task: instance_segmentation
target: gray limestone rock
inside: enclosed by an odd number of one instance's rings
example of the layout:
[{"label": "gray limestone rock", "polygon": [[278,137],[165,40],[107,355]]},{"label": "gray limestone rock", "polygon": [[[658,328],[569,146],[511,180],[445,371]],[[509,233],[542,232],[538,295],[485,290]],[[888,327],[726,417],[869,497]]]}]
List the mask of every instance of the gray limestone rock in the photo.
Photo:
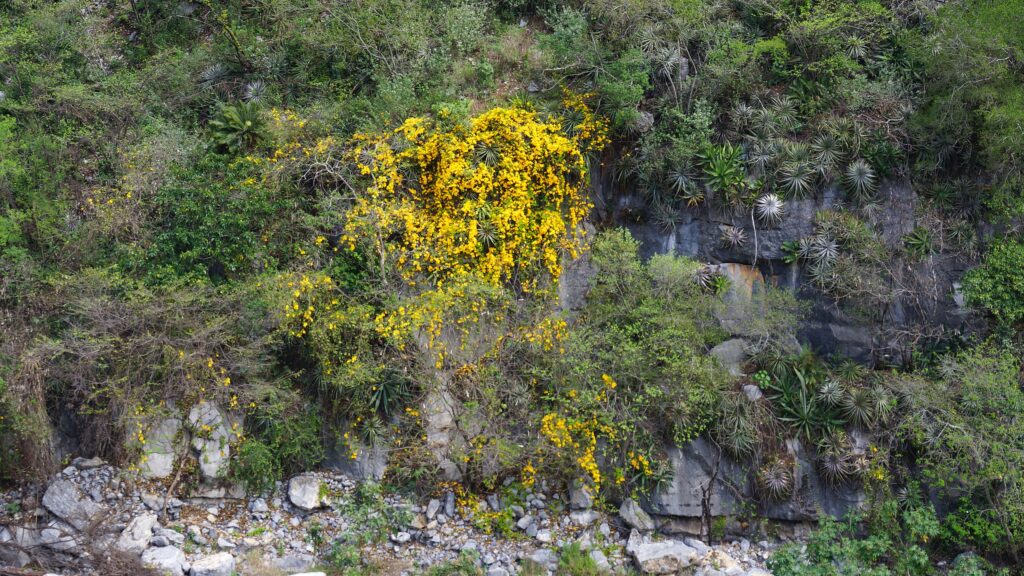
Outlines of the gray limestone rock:
[{"label": "gray limestone rock", "polygon": [[144,565],[150,566],[162,572],[163,574],[173,576],[184,576],[187,563],[185,554],[178,548],[170,546],[155,548],[150,548],[144,551],[141,556],[141,560]]},{"label": "gray limestone rock", "polygon": [[321,504],[321,480],[313,474],[302,474],[291,479],[289,483],[288,492],[289,499],[293,505],[301,509],[309,511],[318,508]]},{"label": "gray limestone rock", "polygon": [[99,516],[105,509],[84,495],[72,481],[64,479],[57,479],[47,489],[42,499],[42,503],[45,508],[58,517],[67,522],[79,530],[83,530],[89,526],[92,521],[97,520]]},{"label": "gray limestone rock", "polygon": [[190,576],[231,576],[235,569],[235,558],[229,553],[225,552],[221,552],[212,555],[203,557],[197,560],[191,565]]},{"label": "gray limestone rock", "polygon": [[620,516],[629,527],[642,531],[650,531],[654,530],[655,526],[653,519],[643,509],[638,503],[631,498],[626,498],[621,505],[619,511]]},{"label": "gray limestone rock", "polygon": [[131,554],[139,555],[149,546],[153,536],[153,530],[157,523],[157,517],[155,513],[147,511],[141,515],[133,518],[126,528],[124,529],[119,537],[116,545],[118,549]]}]

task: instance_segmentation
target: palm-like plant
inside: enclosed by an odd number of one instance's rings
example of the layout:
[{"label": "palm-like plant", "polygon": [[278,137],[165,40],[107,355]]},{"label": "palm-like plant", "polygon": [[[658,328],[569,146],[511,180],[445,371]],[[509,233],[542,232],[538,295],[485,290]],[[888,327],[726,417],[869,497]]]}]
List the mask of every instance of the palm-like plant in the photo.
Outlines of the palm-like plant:
[{"label": "palm-like plant", "polygon": [[864,159],[856,159],[848,165],[845,172],[844,181],[851,196],[857,201],[863,204],[870,200],[873,196],[877,186],[875,171]]},{"label": "palm-like plant", "polygon": [[769,226],[776,226],[781,222],[784,215],[785,202],[774,193],[769,193],[759,197],[755,203],[755,209],[757,216]]},{"label": "palm-like plant", "polygon": [[223,106],[218,116],[209,122],[214,141],[219,147],[231,153],[237,153],[251,149],[264,139],[266,122],[259,105],[254,102],[242,102]]},{"label": "palm-like plant", "polygon": [[782,458],[773,458],[761,466],[757,474],[757,483],[762,494],[770,501],[781,501],[790,496],[794,487],[794,477],[791,464]]}]

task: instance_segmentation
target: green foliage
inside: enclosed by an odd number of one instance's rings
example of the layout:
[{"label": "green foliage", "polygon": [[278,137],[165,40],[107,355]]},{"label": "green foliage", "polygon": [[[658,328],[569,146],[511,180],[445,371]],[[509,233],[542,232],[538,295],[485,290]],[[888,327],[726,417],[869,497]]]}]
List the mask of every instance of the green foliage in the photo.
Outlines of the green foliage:
[{"label": "green foliage", "polygon": [[256,102],[241,102],[222,106],[216,117],[209,124],[213,140],[217,147],[231,154],[238,154],[252,150],[266,138],[266,120],[260,107]]},{"label": "green foliage", "polygon": [[145,271],[152,282],[168,282],[179,276],[193,280],[204,278],[220,281],[274,267],[278,260],[291,257],[290,241],[298,231],[283,226],[303,205],[304,199],[279,191],[256,180],[261,174],[253,164],[245,160],[228,163],[220,155],[204,155],[193,166],[176,166],[172,180],[157,192],[154,198],[153,241],[143,255],[131,254],[126,261],[127,266]]},{"label": "green foliage", "polygon": [[743,165],[741,148],[727,143],[721,146],[713,146],[705,150],[702,155],[705,179],[712,190],[717,194],[721,195],[727,204],[733,204],[741,198],[741,194],[745,191],[746,175]]},{"label": "green foliage", "polygon": [[914,380],[906,382],[901,393],[907,401],[907,413],[900,428],[907,440],[920,450],[926,479],[933,488],[949,495],[962,495],[960,510],[952,516],[947,531],[960,545],[969,544],[989,553],[1017,556],[1024,548],[1024,484],[1020,472],[1024,463],[1024,430],[1017,416],[1024,407],[1024,395],[1020,383],[1021,362],[1018,351],[989,344],[956,355],[945,364],[946,377],[942,383]]},{"label": "green foliage", "polygon": [[[842,521],[837,521],[826,515],[819,523],[818,528],[812,533],[805,546],[789,544],[774,553],[768,562],[769,570],[780,576],[848,576],[859,575],[886,576],[893,575],[922,576],[933,573],[934,566],[927,553],[927,542],[939,534],[939,523],[931,506],[915,502],[902,509],[894,499],[888,499],[872,508],[866,516],[852,514]],[[868,529],[866,535],[861,534],[862,521]]]},{"label": "green foliage", "polygon": [[280,466],[269,446],[256,439],[245,439],[236,446],[237,451],[231,462],[231,476],[244,484],[248,491],[255,494],[265,494],[272,490],[275,482],[281,478]]},{"label": "green foliage", "polygon": [[559,559],[557,572],[566,576],[600,576],[607,573],[599,568],[595,560],[592,558],[587,550],[582,548],[578,543],[573,543],[566,546],[562,547],[559,553]]},{"label": "green foliage", "polygon": [[[268,483],[281,479],[274,473],[288,475],[315,468],[325,457],[322,437],[322,421],[315,407],[302,407],[302,398],[270,388],[255,402],[250,415],[251,425],[255,438],[242,442],[243,446],[250,441],[257,445],[262,444],[264,451],[257,448],[253,455],[262,458],[267,458],[274,465],[264,469],[263,482]],[[251,478],[258,470],[242,468],[241,472]]]},{"label": "green foliage", "polygon": [[349,520],[351,527],[342,540],[361,546],[386,540],[389,535],[407,525],[410,520],[408,511],[402,508],[396,507],[386,502],[380,485],[371,481],[366,481],[358,485],[351,499],[344,501],[338,510]]},{"label": "green foliage", "polygon": [[1003,327],[1012,327],[1024,321],[1024,244],[1008,239],[1003,239],[993,244],[986,253],[982,265],[970,271],[965,275],[963,283],[965,296],[970,304],[988,313]]}]

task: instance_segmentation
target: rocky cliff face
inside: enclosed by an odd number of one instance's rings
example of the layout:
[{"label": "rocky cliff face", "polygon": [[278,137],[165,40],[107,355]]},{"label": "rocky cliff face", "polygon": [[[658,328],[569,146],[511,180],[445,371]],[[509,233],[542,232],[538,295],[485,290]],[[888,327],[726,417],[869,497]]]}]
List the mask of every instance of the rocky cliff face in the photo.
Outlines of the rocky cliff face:
[{"label": "rocky cliff face", "polygon": [[[641,243],[645,255],[673,252],[705,262],[730,265],[730,277],[748,286],[756,282],[758,274],[773,285],[794,290],[801,299],[809,303],[810,311],[797,335],[799,341],[823,355],[838,354],[867,363],[898,363],[906,359],[909,342],[922,334],[933,337],[964,330],[967,319],[958,282],[971,263],[943,253],[912,261],[898,257],[903,238],[918,226],[918,198],[911,184],[904,180],[888,180],[881,183],[873,225],[892,256],[885,274],[896,296],[889,306],[868,315],[852,313],[834,300],[809,285],[805,265],[785,262],[784,242],[797,242],[814,234],[815,217],[822,210],[843,210],[842,193],[834,187],[824,190],[818,197],[787,201],[780,225],[769,227],[751,218],[751,214],[722,213],[702,206],[680,210],[677,225],[668,230],[655,220],[651,208],[636,194],[623,194],[605,204],[605,213],[613,222],[627,227]],[[723,227],[742,229],[747,240],[737,247],[722,243]]]}]

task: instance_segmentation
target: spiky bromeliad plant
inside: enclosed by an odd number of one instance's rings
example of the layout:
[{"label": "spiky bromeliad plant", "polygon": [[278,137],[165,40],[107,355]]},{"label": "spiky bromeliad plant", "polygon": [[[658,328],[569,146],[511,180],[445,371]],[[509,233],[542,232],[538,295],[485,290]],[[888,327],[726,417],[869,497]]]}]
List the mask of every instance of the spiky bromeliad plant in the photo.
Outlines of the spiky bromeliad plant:
[{"label": "spiky bromeliad plant", "polygon": [[848,436],[840,429],[820,439],[817,446],[817,467],[819,472],[829,485],[838,486],[850,480],[855,474],[857,467],[854,460],[853,449]]},{"label": "spiky bromeliad plant", "polygon": [[792,494],[794,486],[793,464],[783,457],[773,457],[760,467],[757,474],[757,484],[761,493],[767,500],[776,502],[784,500]]},{"label": "spiky bromeliad plant", "polygon": [[718,194],[723,195],[727,202],[731,204],[735,202],[745,187],[746,179],[741,147],[727,143],[721,146],[711,146],[702,154],[704,178],[711,190]]},{"label": "spiky bromeliad plant", "polygon": [[781,223],[784,214],[785,202],[774,193],[768,193],[758,198],[755,204],[755,211],[758,217],[768,226],[776,226]]},{"label": "spiky bromeliad plant", "polygon": [[820,432],[834,429],[842,424],[842,420],[837,416],[832,408],[817,398],[818,377],[813,371],[805,370],[799,367],[782,370],[784,371],[771,380],[769,387],[769,398],[773,403],[779,421],[790,427],[796,436],[808,440],[812,439]]},{"label": "spiky bromeliad plant", "polygon": [[844,183],[849,193],[854,200],[861,204],[865,204],[871,201],[877,188],[877,178],[874,170],[869,163],[862,159],[856,159],[847,166],[844,177]]},{"label": "spiky bromeliad plant", "polygon": [[805,160],[792,160],[786,162],[781,168],[779,172],[778,184],[783,191],[791,198],[805,198],[813,193],[816,174],[813,163]]},{"label": "spiky bromeliad plant", "polygon": [[746,234],[743,229],[733,226],[726,225],[720,227],[721,234],[721,238],[720,238],[722,245],[731,248],[738,248],[746,243]]}]

